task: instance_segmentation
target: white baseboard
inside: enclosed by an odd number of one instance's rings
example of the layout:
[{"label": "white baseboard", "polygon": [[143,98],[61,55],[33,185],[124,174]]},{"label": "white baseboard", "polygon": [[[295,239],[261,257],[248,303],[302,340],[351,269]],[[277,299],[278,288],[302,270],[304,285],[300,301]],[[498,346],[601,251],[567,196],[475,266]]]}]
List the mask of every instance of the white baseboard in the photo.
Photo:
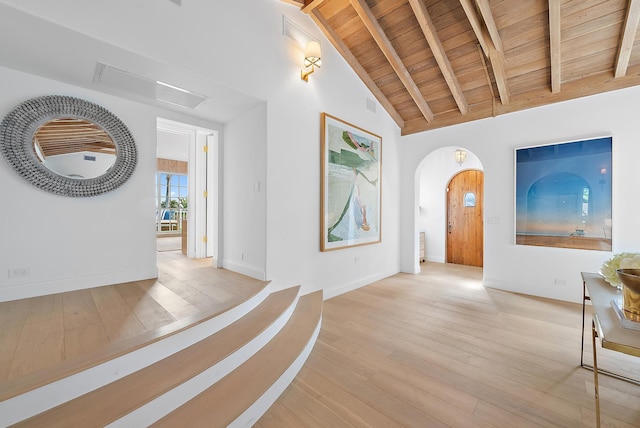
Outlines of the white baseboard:
[{"label": "white baseboard", "polygon": [[225,259],[223,259],[222,263],[222,267],[225,269],[248,276],[262,281],[266,281],[266,274],[265,270],[253,267],[248,265]]},{"label": "white baseboard", "polygon": [[335,288],[330,289],[326,288],[323,289],[324,297],[324,301],[331,298],[359,288],[391,276],[399,272],[400,271],[392,271],[390,272],[383,272],[376,274],[345,284],[339,286]]},{"label": "white baseboard", "polygon": [[[413,264],[409,265],[401,265],[400,268],[400,272],[405,273],[412,274],[416,274],[420,272],[419,267],[419,265]],[[417,269],[416,271],[416,267],[417,265]]]},{"label": "white baseboard", "polygon": [[9,301],[39,296],[91,288],[120,283],[149,279],[158,277],[158,271],[156,266],[150,268],[127,271],[111,272],[73,277],[68,277],[31,283],[24,283],[8,286],[2,286],[0,289],[0,302]]}]

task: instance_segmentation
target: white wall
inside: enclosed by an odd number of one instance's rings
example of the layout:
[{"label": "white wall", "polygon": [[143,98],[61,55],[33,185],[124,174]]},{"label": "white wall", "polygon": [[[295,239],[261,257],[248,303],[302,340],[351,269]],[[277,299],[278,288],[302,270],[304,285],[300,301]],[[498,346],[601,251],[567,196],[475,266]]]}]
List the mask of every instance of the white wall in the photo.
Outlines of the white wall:
[{"label": "white wall", "polygon": [[[423,158],[438,148],[457,145],[460,141],[480,159],[485,171],[485,249],[484,282],[487,286],[529,294],[576,302],[582,301],[581,271],[597,272],[602,263],[612,255],[608,252],[514,245],[514,152],[516,148],[549,143],[571,141],[594,136],[613,135],[613,252],[628,251],[640,251],[640,230],[637,226],[637,214],[640,210],[640,199],[628,196],[634,195],[639,178],[637,160],[640,156],[640,147],[637,143],[640,127],[635,106],[640,95],[640,88],[635,87],[451,127],[402,137],[402,221],[411,224],[402,231],[402,259],[414,257],[414,232],[417,222],[414,210],[416,171]],[[556,280],[565,281],[565,285],[556,285]],[[487,218],[492,218],[492,224],[488,224]]]},{"label": "white wall", "polygon": [[180,161],[185,162],[189,162],[189,137],[185,134],[176,132],[172,132],[162,129],[157,129],[157,157],[160,158]]},{"label": "white wall", "polygon": [[263,103],[225,125],[223,148],[223,182],[222,209],[223,215],[222,264],[224,268],[245,274],[262,280],[266,279],[266,159],[267,146],[266,104]]},{"label": "white wall", "polygon": [[[92,198],[69,198],[46,192],[30,184],[15,172],[4,159],[0,158],[0,186],[3,204],[0,217],[3,230],[0,242],[0,301],[113,283],[153,277],[157,275],[155,252],[154,213],[155,130],[156,115],[153,109],[128,101],[0,67],[0,117],[3,117],[23,101],[38,96],[56,94],[75,96],[101,105],[120,118],[130,129],[138,149],[138,164],[130,180],[114,191]],[[30,276],[9,278],[8,269],[29,268]]]},{"label": "white wall", "polygon": [[[230,0],[211,2],[183,2],[182,9],[169,2],[94,1],[71,0],[62,8],[45,0],[1,0],[70,28],[175,68],[186,69],[195,80],[204,76],[222,85],[266,101],[266,112],[263,105],[230,122],[225,130],[248,147],[232,147],[223,135],[221,139],[233,162],[224,159],[226,198],[237,185],[245,200],[232,202],[223,220],[223,229],[240,238],[237,249],[225,239],[229,261],[236,262],[242,252],[244,264],[254,271],[264,270],[276,288],[302,283],[305,291],[324,288],[328,297],[398,271],[399,267],[414,272],[416,256],[415,234],[417,230],[416,171],[423,158],[436,149],[461,144],[478,157],[485,170],[485,216],[495,221],[485,225],[485,285],[578,302],[580,298],[580,270],[596,271],[609,253],[605,252],[514,246],[514,148],[605,135],[614,135],[614,182],[613,251],[637,250],[640,232],[635,224],[640,202],[634,195],[637,178],[634,159],[640,158],[640,145],[635,143],[639,129],[635,107],[640,91],[639,87],[404,137],[379,105],[376,114],[365,108],[369,92],[305,14],[278,0]],[[154,264],[153,241],[153,223],[148,227],[137,220],[115,220],[123,233],[111,233],[113,213],[134,202],[142,214],[153,203],[142,195],[152,186],[156,146],[142,148],[140,165],[132,180],[115,193],[96,198],[71,201],[33,189],[12,171],[0,170],[0,177],[9,197],[23,199],[28,212],[15,222],[2,244],[2,268],[32,267],[30,282],[59,286],[62,279],[82,277],[91,282],[114,275],[113,258],[119,259],[117,273],[145,271]],[[319,252],[319,119],[323,110],[383,137],[383,172],[382,243],[326,253]],[[154,140],[156,110],[93,92],[2,70],[0,114],[31,96],[59,91],[98,101],[124,119],[139,142]],[[305,83],[299,79],[303,48],[282,34],[283,14],[322,40],[323,66]],[[254,158],[248,177],[243,177],[237,158],[245,156],[244,149],[266,153],[266,163]],[[141,241],[114,255],[124,237],[135,230]],[[23,281],[0,279],[4,296]],[[167,118],[200,124],[188,115],[165,114]],[[247,195],[261,177],[265,181],[258,194]],[[257,220],[251,208],[264,209],[264,216]],[[166,31],[166,28],[187,28],[191,31]],[[566,285],[555,286],[556,279],[567,280]],[[78,228],[76,219],[87,221]]]},{"label": "white wall", "polygon": [[[305,292],[324,288],[326,298],[395,273],[399,270],[399,192],[398,148],[399,130],[378,104],[376,114],[366,109],[367,101],[371,94],[310,20],[296,8],[275,0],[255,2],[246,1],[216,2],[217,14],[224,14],[226,22],[235,22],[234,39],[218,32],[225,40],[225,46],[216,46],[217,64],[234,63],[237,73],[212,67],[211,71],[224,83],[234,88],[266,100],[266,124],[262,125],[259,108],[227,124],[224,137],[224,254],[225,266],[249,273],[265,269],[274,290],[300,284]],[[382,183],[383,205],[382,243],[378,244],[324,253],[320,252],[320,114],[324,111],[382,136]],[[306,83],[299,78],[304,48],[281,33],[283,15],[320,39],[323,51],[323,64]],[[260,70],[247,79],[243,68],[246,58],[238,54],[249,45],[258,43],[250,68]],[[248,151],[266,154],[266,164],[262,165],[257,158],[247,162]],[[262,217],[253,200],[266,200],[266,217]],[[263,171],[265,175],[258,194],[253,190]],[[263,226],[267,236],[262,237],[258,232]],[[245,200],[229,200],[237,195]],[[226,203],[233,203],[236,208],[230,208]],[[266,140],[260,133],[266,130]],[[260,254],[261,244],[265,252]]]},{"label": "white wall", "polygon": [[[399,211],[400,207],[399,130],[379,104],[375,113],[365,107],[371,94],[307,16],[297,8],[276,0],[230,0],[210,2],[184,2],[181,9],[170,2],[149,3],[114,0],[107,5],[102,2],[71,0],[60,9],[43,0],[1,0],[49,20],[176,68],[187,69],[192,76],[204,76],[230,88],[266,101],[263,105],[227,123],[222,137],[224,180],[223,257],[229,267],[251,274],[265,273],[275,289],[302,284],[304,292],[322,288],[328,297],[395,273],[399,270]],[[320,219],[320,112],[327,112],[382,137],[382,243],[326,253],[319,251]],[[306,83],[299,78],[304,47],[282,34],[283,14],[322,41],[323,65]],[[189,31],[167,31],[167,28],[189,28]],[[254,185],[260,181],[260,191],[254,194]]]},{"label": "white wall", "polygon": [[[0,114],[2,118],[20,103],[33,97],[55,94],[74,96],[96,103],[108,109],[126,124],[134,137],[138,151],[138,162],[132,177],[122,186],[114,191],[92,198],[69,198],[48,193],[33,186],[19,176],[2,157],[0,161],[0,189],[7,206],[0,214],[0,219],[5,226],[0,244],[0,302],[39,295],[156,277],[155,192],[157,117],[162,117],[212,129],[222,129],[220,124],[165,110],[6,68],[0,66],[0,89],[3,95],[0,101]],[[8,269],[28,269],[29,276],[9,278]]]},{"label": "white wall", "polygon": [[[399,129],[378,103],[375,113],[366,108],[367,98],[373,99],[371,94],[339,55],[321,35],[312,22],[296,9],[277,2],[266,2],[270,10],[264,14],[271,26],[276,26],[283,13],[320,38],[323,51],[323,66],[310,76],[308,84],[302,81],[299,76],[303,50],[290,39],[279,35],[272,37],[279,68],[277,83],[268,99],[267,210],[267,277],[273,281],[272,286],[277,289],[301,283],[304,292],[323,288],[327,298],[396,273],[399,269],[399,182],[398,153]],[[327,252],[320,252],[320,116],[323,111],[382,137],[382,243]]]}]

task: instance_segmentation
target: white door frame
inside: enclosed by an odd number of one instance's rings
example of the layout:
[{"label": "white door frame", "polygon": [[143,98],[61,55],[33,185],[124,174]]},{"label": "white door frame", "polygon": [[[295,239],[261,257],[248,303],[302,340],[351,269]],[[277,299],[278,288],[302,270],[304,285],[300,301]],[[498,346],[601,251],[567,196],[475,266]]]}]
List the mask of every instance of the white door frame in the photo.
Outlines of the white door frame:
[{"label": "white door frame", "polygon": [[221,157],[218,132],[206,134],[207,154],[207,168],[206,181],[208,194],[206,212],[207,212],[206,227],[206,234],[208,237],[206,248],[206,256],[212,258],[214,267],[221,268],[222,264],[221,250],[222,246],[222,235],[219,233],[221,224],[221,211],[222,204],[218,203],[221,195],[222,172]]},{"label": "white door frame", "polygon": [[[187,257],[192,258],[198,258],[213,257],[215,266],[219,257],[219,243],[218,239],[219,221],[218,211],[219,181],[218,131],[161,118],[157,118],[157,130],[187,135],[189,143],[188,165],[189,189],[189,207],[187,217]],[[213,144],[214,148],[204,149],[208,144]]]}]

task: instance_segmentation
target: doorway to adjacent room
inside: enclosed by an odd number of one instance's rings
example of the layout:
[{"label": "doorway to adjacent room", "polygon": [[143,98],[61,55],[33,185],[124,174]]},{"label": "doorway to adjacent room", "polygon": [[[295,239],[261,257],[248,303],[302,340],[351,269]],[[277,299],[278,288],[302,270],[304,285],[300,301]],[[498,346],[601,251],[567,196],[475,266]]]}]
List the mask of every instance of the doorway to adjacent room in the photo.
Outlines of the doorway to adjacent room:
[{"label": "doorway to adjacent room", "polygon": [[155,195],[156,203],[156,229],[158,238],[158,249],[166,247],[170,244],[175,246],[176,239],[164,241],[159,239],[167,237],[179,238],[182,253],[191,258],[213,258],[216,266],[218,257],[218,185],[219,181],[218,154],[218,131],[158,118],[157,133],[157,166]]},{"label": "doorway to adjacent room", "polygon": [[[406,261],[406,271],[420,272],[422,262],[451,263],[482,267],[484,252],[484,223],[483,218],[484,206],[484,168],[479,158],[470,150],[454,146],[447,146],[434,150],[425,156],[416,168],[415,177],[415,214],[412,259]],[[464,157],[457,155],[464,152]]]}]

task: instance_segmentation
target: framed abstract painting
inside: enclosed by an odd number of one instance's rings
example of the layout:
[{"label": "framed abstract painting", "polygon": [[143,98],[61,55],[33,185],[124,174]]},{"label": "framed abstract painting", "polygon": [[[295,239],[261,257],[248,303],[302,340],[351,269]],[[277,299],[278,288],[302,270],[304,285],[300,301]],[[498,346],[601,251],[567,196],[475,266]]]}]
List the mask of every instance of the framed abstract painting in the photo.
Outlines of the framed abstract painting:
[{"label": "framed abstract painting", "polygon": [[381,137],[337,118],[322,112],[321,120],[321,251],[330,251],[355,246],[381,243]]},{"label": "framed abstract painting", "polygon": [[516,245],[526,245],[606,251],[612,251],[612,137],[601,137],[563,143],[516,149],[516,204]]}]

